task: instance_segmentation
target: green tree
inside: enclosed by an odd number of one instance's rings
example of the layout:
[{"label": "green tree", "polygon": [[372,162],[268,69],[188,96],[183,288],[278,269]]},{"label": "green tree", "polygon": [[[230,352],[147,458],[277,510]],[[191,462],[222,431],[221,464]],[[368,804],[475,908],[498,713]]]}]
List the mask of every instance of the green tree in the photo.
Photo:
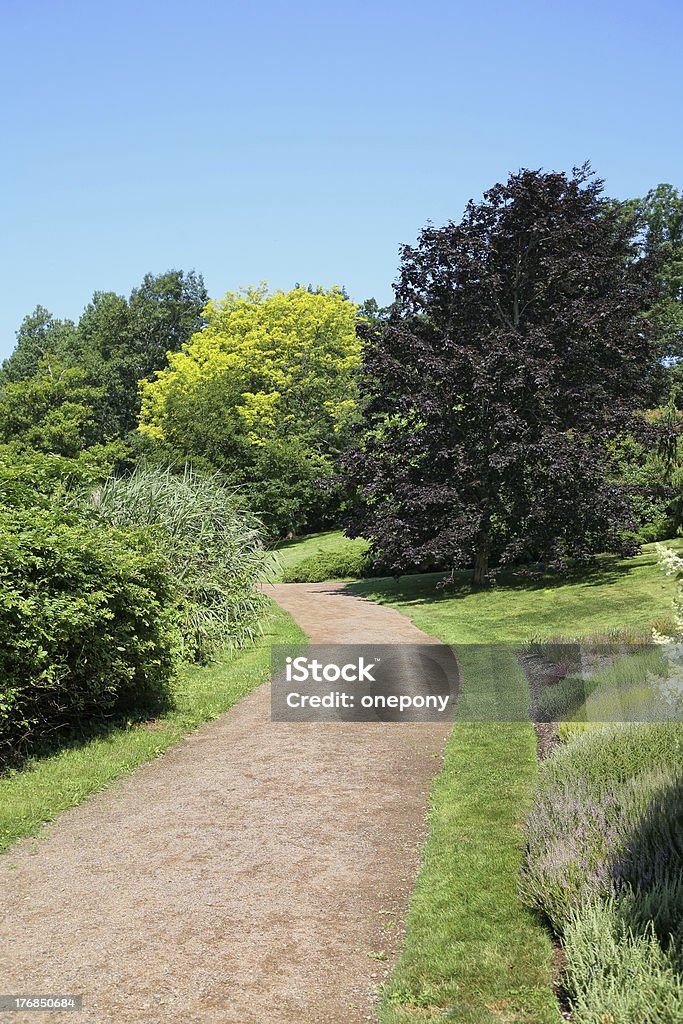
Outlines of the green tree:
[{"label": "green tree", "polygon": [[71,320],[60,320],[39,304],[32,313],[25,317],[17,333],[17,341],[14,351],[3,363],[0,372],[0,385],[6,382],[15,382],[29,378],[37,374],[42,359],[49,354],[63,355],[73,343],[75,326]]},{"label": "green tree", "polygon": [[55,357],[47,355],[41,362],[35,376],[8,383],[0,391],[0,443],[10,444],[18,451],[33,450],[73,458],[98,440],[98,428],[95,407],[102,394],[101,389],[92,386],[86,373],[78,367],[65,365]]},{"label": "green tree", "polygon": [[102,441],[124,436],[135,429],[140,408],[139,383],[167,365],[167,351],[178,351],[182,344],[203,326],[202,311],[208,299],[202,277],[193,271],[170,270],[160,275],[147,274],[140,286],[132,290],[129,300],[113,292],[97,291],[84,310],[76,327],[70,320],[60,321],[40,305],[24,320],[17,334],[17,346],[0,371],[0,387],[41,375],[41,361],[47,356],[57,356],[63,366],[78,367],[86,376],[90,385],[100,389],[96,412],[97,438]]},{"label": "green tree", "polygon": [[662,183],[649,191],[645,197],[628,201],[622,205],[628,215],[635,215],[640,226],[642,250],[646,254],[657,257],[659,265],[659,281],[663,296],[651,314],[657,329],[665,356],[683,357],[683,194],[671,185]]},{"label": "green tree", "polygon": [[383,324],[387,322],[391,313],[391,306],[380,307],[377,301],[374,297],[370,297],[360,304],[357,313],[358,319],[366,322],[373,328],[377,329],[381,328]]},{"label": "green tree", "polygon": [[167,353],[179,351],[183,343],[204,326],[203,311],[208,301],[208,297],[202,276],[193,271],[170,270],[158,275],[146,274],[141,285],[131,292],[129,303],[131,318],[131,350],[136,353],[138,380],[150,378],[156,370],[162,369],[167,364]]},{"label": "green tree", "polygon": [[360,343],[356,334],[356,308],[339,290],[315,291],[301,287],[269,295],[264,285],[238,294],[229,293],[222,302],[209,302],[205,310],[206,326],[169,360],[169,367],[142,385],[141,432],[185,456],[204,458],[210,466],[224,471],[232,482],[246,486],[253,506],[266,517],[270,527],[285,533],[312,524],[313,509],[326,501],[315,489],[314,480],[331,475],[335,455],[344,447],[349,425],[357,414],[354,373],[360,362]]},{"label": "green tree", "polygon": [[103,388],[103,400],[99,410],[102,437],[121,436],[135,429],[140,409],[139,381],[148,378],[167,364],[167,352],[180,350],[182,343],[203,326],[202,311],[208,299],[201,275],[174,270],[159,275],[147,274],[140,286],[132,290],[129,301],[113,292],[96,292],[79,320],[76,341],[71,350],[74,361],[88,372],[95,383]]}]

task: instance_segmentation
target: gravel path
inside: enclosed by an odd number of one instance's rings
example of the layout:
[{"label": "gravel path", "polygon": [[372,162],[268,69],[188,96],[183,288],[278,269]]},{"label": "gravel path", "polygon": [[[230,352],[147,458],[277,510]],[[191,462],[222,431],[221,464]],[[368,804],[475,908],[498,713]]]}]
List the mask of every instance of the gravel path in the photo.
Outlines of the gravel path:
[{"label": "gravel path", "polygon": [[[35,1024],[73,1019],[74,1024],[351,1024],[374,1019],[374,989],[384,977],[400,945],[403,916],[419,862],[425,805],[447,730],[443,725],[319,724],[271,724],[269,687],[264,685],[219,720],[200,729],[159,758],[59,818],[36,838],[20,842],[0,858],[0,994],[82,994],[82,1013],[0,1013],[2,1024]],[[430,640],[401,615],[349,594],[340,584],[277,585],[268,592],[298,620],[313,642],[425,642]]]}]

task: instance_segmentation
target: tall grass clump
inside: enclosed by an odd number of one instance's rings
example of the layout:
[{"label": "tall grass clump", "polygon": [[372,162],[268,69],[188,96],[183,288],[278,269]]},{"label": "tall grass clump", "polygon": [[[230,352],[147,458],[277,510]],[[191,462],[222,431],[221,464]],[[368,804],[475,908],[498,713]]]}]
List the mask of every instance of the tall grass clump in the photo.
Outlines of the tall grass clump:
[{"label": "tall grass clump", "polygon": [[242,506],[237,493],[225,485],[217,475],[201,475],[187,465],[182,472],[142,464],[128,476],[112,477],[90,494],[90,502],[97,516],[111,525],[146,527],[165,556],[177,589],[183,640],[183,655],[187,660],[204,661],[224,646],[242,646],[256,637],[266,601],[258,588],[271,574],[270,561],[264,547],[261,522]]}]

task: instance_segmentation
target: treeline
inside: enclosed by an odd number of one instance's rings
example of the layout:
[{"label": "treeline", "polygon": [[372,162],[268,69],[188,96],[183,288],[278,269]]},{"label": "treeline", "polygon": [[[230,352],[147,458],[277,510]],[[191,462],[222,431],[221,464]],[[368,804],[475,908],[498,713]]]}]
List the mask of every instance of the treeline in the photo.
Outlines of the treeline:
[{"label": "treeline", "polygon": [[0,443],[17,455],[38,450],[125,474],[139,461],[220,474],[226,486],[239,488],[243,503],[262,518],[271,538],[345,524],[371,538],[378,568],[389,572],[495,564],[538,559],[559,563],[603,547],[672,534],[681,523],[678,415],[683,345],[683,197],[670,185],[658,185],[645,198],[616,203],[603,195],[602,184],[584,168],[568,176],[523,171],[469,206],[461,223],[426,229],[415,247],[404,246],[394,304],[382,310],[372,298],[359,307],[340,289],[301,287],[269,295],[264,285],[209,301],[201,275],[175,270],[146,278],[128,297],[97,291],[77,323],[59,320],[40,306],[22,322],[15,350],[0,370]]},{"label": "treeline", "polygon": [[262,607],[258,584],[267,576],[266,542],[338,524],[368,539],[375,573],[471,569],[478,584],[506,565],[571,566],[604,551],[633,552],[641,541],[673,534],[683,523],[683,472],[679,439],[683,342],[683,197],[670,185],[660,185],[641,200],[611,202],[587,167],[568,174],[521,171],[468,205],[461,222],[425,228],[414,247],[404,245],[393,305],[354,304],[342,288],[303,287],[270,294],[264,285],[210,301],[200,274],[175,270],[147,277],[128,297],[97,291],[77,323],[58,319],[39,306],[18,330],[16,349],[0,369],[0,634],[0,746],[8,757],[24,755],[38,741],[96,717],[169,699],[173,676],[181,660],[206,659],[222,645],[243,643],[258,630]]}]

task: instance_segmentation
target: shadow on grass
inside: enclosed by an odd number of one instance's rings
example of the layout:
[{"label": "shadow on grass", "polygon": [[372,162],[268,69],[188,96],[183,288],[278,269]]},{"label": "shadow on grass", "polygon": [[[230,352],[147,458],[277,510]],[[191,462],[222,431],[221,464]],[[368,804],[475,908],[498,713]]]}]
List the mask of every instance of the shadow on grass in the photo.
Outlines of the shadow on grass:
[{"label": "shadow on grass", "polygon": [[169,689],[139,707],[125,706],[109,714],[82,720],[70,720],[51,727],[36,735],[28,736],[0,747],[0,778],[11,772],[23,770],[32,762],[55,755],[65,750],[85,747],[95,739],[103,739],[114,732],[148,723],[152,728],[158,718],[172,711],[175,703]]},{"label": "shadow on grass", "polygon": [[442,572],[408,575],[397,578],[389,577],[376,577],[357,581],[349,585],[349,591],[355,596],[391,594],[391,599],[403,604],[424,603],[438,603],[439,601],[470,597],[474,593],[517,591],[538,591],[579,585],[590,586],[607,586],[616,585],[632,574],[638,566],[637,559],[627,562],[615,556],[602,556],[594,565],[562,574],[539,570],[529,569],[501,572],[489,588],[474,589],[472,585],[472,573],[465,571],[455,573],[452,579]]}]

